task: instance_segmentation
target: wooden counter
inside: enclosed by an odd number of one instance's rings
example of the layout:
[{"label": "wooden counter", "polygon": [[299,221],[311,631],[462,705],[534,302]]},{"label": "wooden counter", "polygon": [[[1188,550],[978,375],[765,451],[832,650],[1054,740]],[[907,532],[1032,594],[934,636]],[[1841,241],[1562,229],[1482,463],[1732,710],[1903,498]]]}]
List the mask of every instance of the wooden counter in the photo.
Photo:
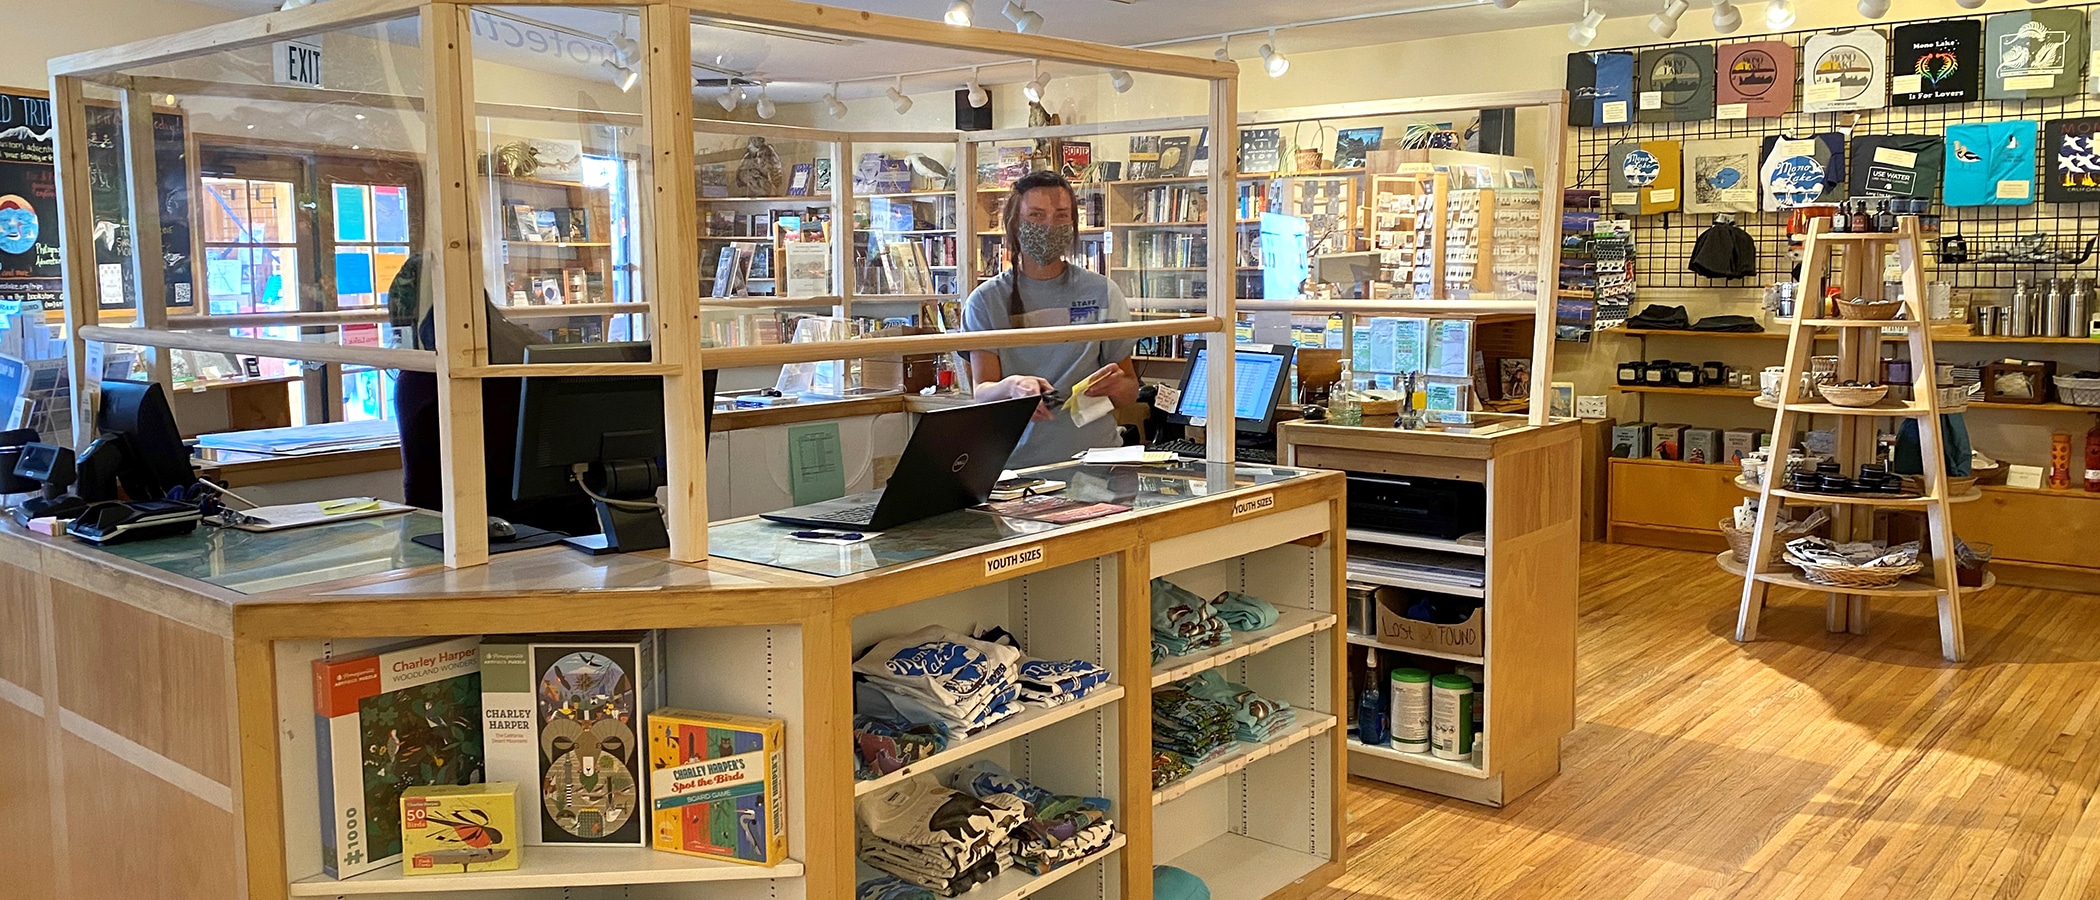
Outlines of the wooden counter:
[{"label": "wooden counter", "polygon": [[[1212,878],[1220,897],[1298,897],[1340,874],[1344,862],[1341,637],[1335,601],[1341,581],[1341,476],[1314,472],[1258,485],[1221,465],[1191,479],[1124,473],[1183,493],[1172,503],[833,579],[721,558],[686,566],[653,554],[591,558],[557,547],[501,555],[485,567],[397,566],[330,555],[353,542],[330,534],[215,535],[193,574],[247,587],[248,593],[178,574],[144,542],[117,553],[0,527],[0,713],[9,815],[0,827],[0,859],[21,895],[78,898],[270,898],[410,892],[424,898],[500,889],[502,898],[597,897],[588,886],[638,885],[633,896],[848,898],[854,881],[851,659],[873,642],[935,622],[954,628],[1003,623],[1042,655],[1093,658],[1114,671],[1115,690],[1087,706],[949,748],[955,758],[993,758],[1054,788],[1113,799],[1119,847],[1041,877],[1009,872],[986,897],[1021,897],[1063,878],[1059,896],[1150,898],[1150,867],[1170,861]],[[524,847],[522,870],[400,882],[396,866],[340,882],[320,877],[310,662],[416,636],[664,628],[672,704],[785,719],[790,864],[765,870],[637,849]],[[1230,664],[1229,676],[1299,708],[1298,728],[1263,745],[1250,745],[1156,794],[1150,790],[1150,687],[1190,671]],[[1286,614],[1277,627],[1210,655],[1172,659],[1155,670],[1149,658],[1149,578],[1164,574],[1203,594],[1232,588],[1271,597]],[[987,559],[1019,551],[1032,562],[988,576]],[[221,578],[211,566],[237,557],[256,560],[256,570]],[[326,566],[325,581],[271,590],[271,581],[298,580]],[[366,529],[409,528],[410,518],[370,520]],[[1258,879],[1233,874],[1258,861]]]}]

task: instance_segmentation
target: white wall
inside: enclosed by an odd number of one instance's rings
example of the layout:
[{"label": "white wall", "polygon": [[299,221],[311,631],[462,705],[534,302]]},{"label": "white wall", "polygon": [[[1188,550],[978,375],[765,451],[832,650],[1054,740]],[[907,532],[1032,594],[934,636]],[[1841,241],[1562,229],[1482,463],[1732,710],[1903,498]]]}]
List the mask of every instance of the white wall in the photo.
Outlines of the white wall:
[{"label": "white wall", "polygon": [[0,55],[0,86],[48,90],[47,59],[181,31],[238,18],[231,10],[175,0],[94,0],[85,4],[59,0],[8,0],[0,5],[17,51]]}]

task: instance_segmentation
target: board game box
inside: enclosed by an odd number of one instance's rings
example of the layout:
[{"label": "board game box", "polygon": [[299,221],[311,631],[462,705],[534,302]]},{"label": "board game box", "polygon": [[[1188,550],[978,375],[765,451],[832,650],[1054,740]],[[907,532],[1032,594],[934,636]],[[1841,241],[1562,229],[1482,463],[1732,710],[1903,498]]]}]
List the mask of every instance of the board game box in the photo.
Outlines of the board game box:
[{"label": "board game box", "polygon": [[576,845],[649,846],[649,837],[642,813],[641,715],[661,705],[662,681],[658,639],[654,631],[488,637],[482,642],[482,701],[490,780],[515,781],[524,786],[519,819],[523,845]]},{"label": "board game box", "polygon": [[648,715],[650,805],[655,849],[772,867],[787,856],[782,757],[783,721],[680,709],[662,709]]},{"label": "board game box", "polygon": [[357,656],[313,661],[323,872],[334,878],[348,878],[394,861],[403,852],[398,803],[405,790],[423,786],[468,784],[483,781],[482,695],[476,637],[403,645]]},{"label": "board game box", "polygon": [[518,869],[521,861],[517,839],[517,784],[511,781],[481,784],[411,788],[403,793],[400,802],[404,875],[451,874]]}]

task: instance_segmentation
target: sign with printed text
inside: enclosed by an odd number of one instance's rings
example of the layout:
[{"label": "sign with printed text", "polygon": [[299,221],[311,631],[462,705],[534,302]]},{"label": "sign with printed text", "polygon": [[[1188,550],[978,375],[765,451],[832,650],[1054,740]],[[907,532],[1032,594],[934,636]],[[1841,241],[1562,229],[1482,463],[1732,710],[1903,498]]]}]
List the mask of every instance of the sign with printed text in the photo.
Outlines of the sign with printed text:
[{"label": "sign with printed text", "polygon": [[318,42],[304,40],[279,41],[272,45],[272,72],[275,83],[283,85],[318,88],[322,86],[322,49]]},{"label": "sign with printed text", "polygon": [[1263,493],[1244,498],[1236,499],[1233,503],[1233,518],[1237,519],[1249,515],[1258,514],[1270,511],[1275,507],[1275,499],[1273,493]]},{"label": "sign with printed text", "polygon": [[984,576],[991,577],[1006,574],[1042,565],[1046,559],[1043,545],[1038,544],[984,557]]}]

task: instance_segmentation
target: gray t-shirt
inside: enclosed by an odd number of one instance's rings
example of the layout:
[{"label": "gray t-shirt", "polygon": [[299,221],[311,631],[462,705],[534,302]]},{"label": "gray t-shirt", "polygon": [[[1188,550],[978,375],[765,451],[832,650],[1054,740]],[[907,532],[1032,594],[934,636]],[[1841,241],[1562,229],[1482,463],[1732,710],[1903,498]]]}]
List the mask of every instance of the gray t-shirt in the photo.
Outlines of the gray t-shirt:
[{"label": "gray t-shirt", "polygon": [[[963,304],[964,331],[986,331],[1008,328],[1122,322],[1130,320],[1126,298],[1109,279],[1069,263],[1061,275],[1049,280],[1022,278],[1023,320],[1010,324],[1009,312],[1015,275],[1012,269],[981,284]],[[1131,357],[1135,345],[1131,338],[1006,348],[996,351],[1004,375],[1033,375],[1046,379],[1063,392],[1104,366]],[[1063,461],[1086,449],[1118,445],[1115,418],[1105,416],[1083,427],[1075,426],[1070,416],[1060,411],[1051,420],[1032,423],[1011,459],[1010,469]]]}]

